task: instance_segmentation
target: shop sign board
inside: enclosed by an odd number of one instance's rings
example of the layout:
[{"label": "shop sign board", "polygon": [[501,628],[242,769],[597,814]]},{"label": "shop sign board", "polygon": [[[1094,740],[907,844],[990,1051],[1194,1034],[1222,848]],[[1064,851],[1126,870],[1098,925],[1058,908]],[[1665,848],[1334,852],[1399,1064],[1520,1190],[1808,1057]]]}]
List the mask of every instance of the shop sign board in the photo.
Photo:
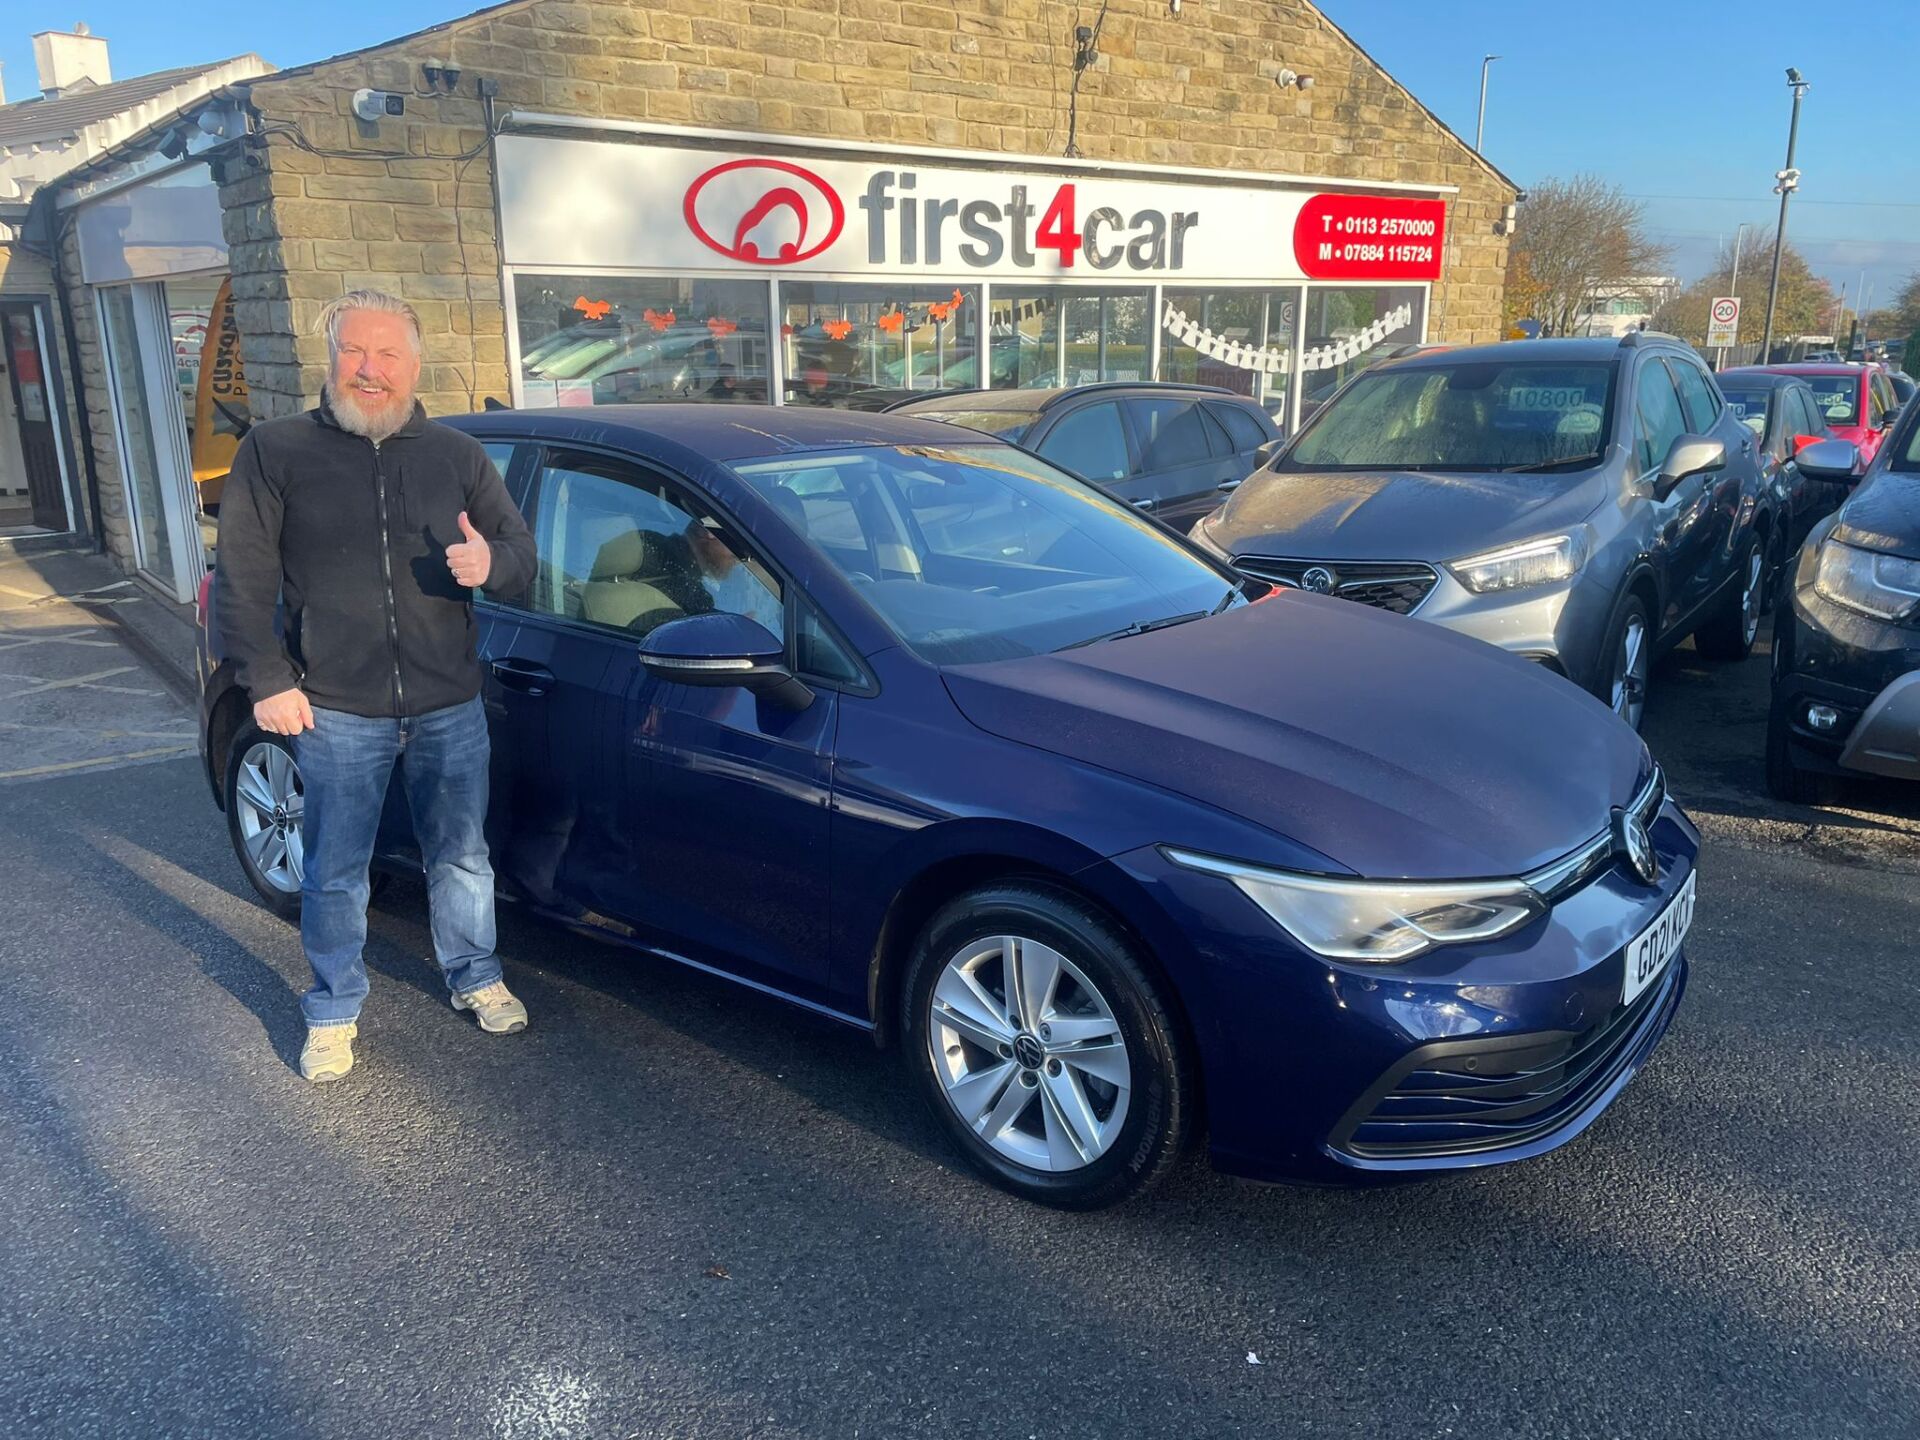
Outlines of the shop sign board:
[{"label": "shop sign board", "polygon": [[1446,204],[1440,199],[1314,193],[1313,189],[1213,184],[1193,180],[1009,170],[985,155],[977,168],[943,158],[927,164],[912,156],[793,156],[688,146],[507,135],[498,142],[504,252],[509,265],[552,269],[659,269],[843,275],[976,275],[998,279],[1115,281],[1340,279],[1415,282],[1439,278]]}]

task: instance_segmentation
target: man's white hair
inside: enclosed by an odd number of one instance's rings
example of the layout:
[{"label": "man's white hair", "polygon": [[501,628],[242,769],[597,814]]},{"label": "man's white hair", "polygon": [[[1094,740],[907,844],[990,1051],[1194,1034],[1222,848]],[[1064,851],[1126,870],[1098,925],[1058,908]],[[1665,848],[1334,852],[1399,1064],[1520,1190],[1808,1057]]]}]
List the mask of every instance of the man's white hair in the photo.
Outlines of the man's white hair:
[{"label": "man's white hair", "polygon": [[403,299],[381,291],[365,289],[349,292],[330,302],[322,311],[319,325],[328,342],[330,362],[338,360],[340,327],[345,315],[355,311],[375,311],[403,316],[407,321],[415,354],[420,355],[423,349],[421,325],[417,312]]}]

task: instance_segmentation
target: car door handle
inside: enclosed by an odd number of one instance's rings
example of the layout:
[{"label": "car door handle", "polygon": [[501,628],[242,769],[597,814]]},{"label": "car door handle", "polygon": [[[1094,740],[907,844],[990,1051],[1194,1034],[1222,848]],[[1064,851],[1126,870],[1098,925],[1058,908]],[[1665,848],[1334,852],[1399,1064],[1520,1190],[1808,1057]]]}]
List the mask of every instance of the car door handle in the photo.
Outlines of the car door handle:
[{"label": "car door handle", "polygon": [[490,662],[491,673],[507,688],[532,696],[543,696],[556,679],[553,672],[542,664],[512,657],[506,657]]},{"label": "car door handle", "polygon": [[1152,499],[1136,499],[1131,502],[1135,508],[1146,511],[1150,511],[1155,508],[1156,502]]}]

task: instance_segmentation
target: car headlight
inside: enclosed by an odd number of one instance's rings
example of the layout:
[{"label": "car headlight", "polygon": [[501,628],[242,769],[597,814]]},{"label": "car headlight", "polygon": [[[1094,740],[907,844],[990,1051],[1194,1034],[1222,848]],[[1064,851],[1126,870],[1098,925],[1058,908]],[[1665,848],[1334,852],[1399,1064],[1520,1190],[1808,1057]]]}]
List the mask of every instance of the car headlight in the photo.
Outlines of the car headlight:
[{"label": "car headlight", "polygon": [[1182,866],[1228,879],[1301,944],[1329,959],[1381,963],[1403,962],[1440,945],[1495,939],[1518,929],[1547,910],[1546,901],[1526,883],[1517,879],[1444,882],[1399,882],[1338,879],[1267,869],[1184,851],[1167,850],[1167,857]]},{"label": "car headlight", "polygon": [[1820,544],[1815,582],[1815,592],[1836,604],[1882,620],[1901,620],[1920,611],[1920,561],[1864,550],[1828,538]]},{"label": "car headlight", "polygon": [[1532,587],[1569,579],[1579,571],[1587,559],[1587,540],[1584,532],[1578,530],[1522,542],[1449,563],[1448,568],[1463,586],[1476,593],[1493,593]]}]

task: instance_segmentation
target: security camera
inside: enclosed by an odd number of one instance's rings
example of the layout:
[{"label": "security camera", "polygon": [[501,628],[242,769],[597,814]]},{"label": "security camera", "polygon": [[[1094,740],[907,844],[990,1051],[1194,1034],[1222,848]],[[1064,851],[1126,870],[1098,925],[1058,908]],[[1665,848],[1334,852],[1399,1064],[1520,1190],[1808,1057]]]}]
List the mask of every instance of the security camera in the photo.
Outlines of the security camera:
[{"label": "security camera", "polygon": [[1308,90],[1314,87],[1315,83],[1315,78],[1311,75],[1304,74],[1299,76],[1297,83],[1297,87],[1301,90]]},{"label": "security camera", "polygon": [[384,118],[401,116],[405,114],[405,96],[397,93],[363,88],[355,92],[352,101],[353,112],[361,120],[372,123]]}]

